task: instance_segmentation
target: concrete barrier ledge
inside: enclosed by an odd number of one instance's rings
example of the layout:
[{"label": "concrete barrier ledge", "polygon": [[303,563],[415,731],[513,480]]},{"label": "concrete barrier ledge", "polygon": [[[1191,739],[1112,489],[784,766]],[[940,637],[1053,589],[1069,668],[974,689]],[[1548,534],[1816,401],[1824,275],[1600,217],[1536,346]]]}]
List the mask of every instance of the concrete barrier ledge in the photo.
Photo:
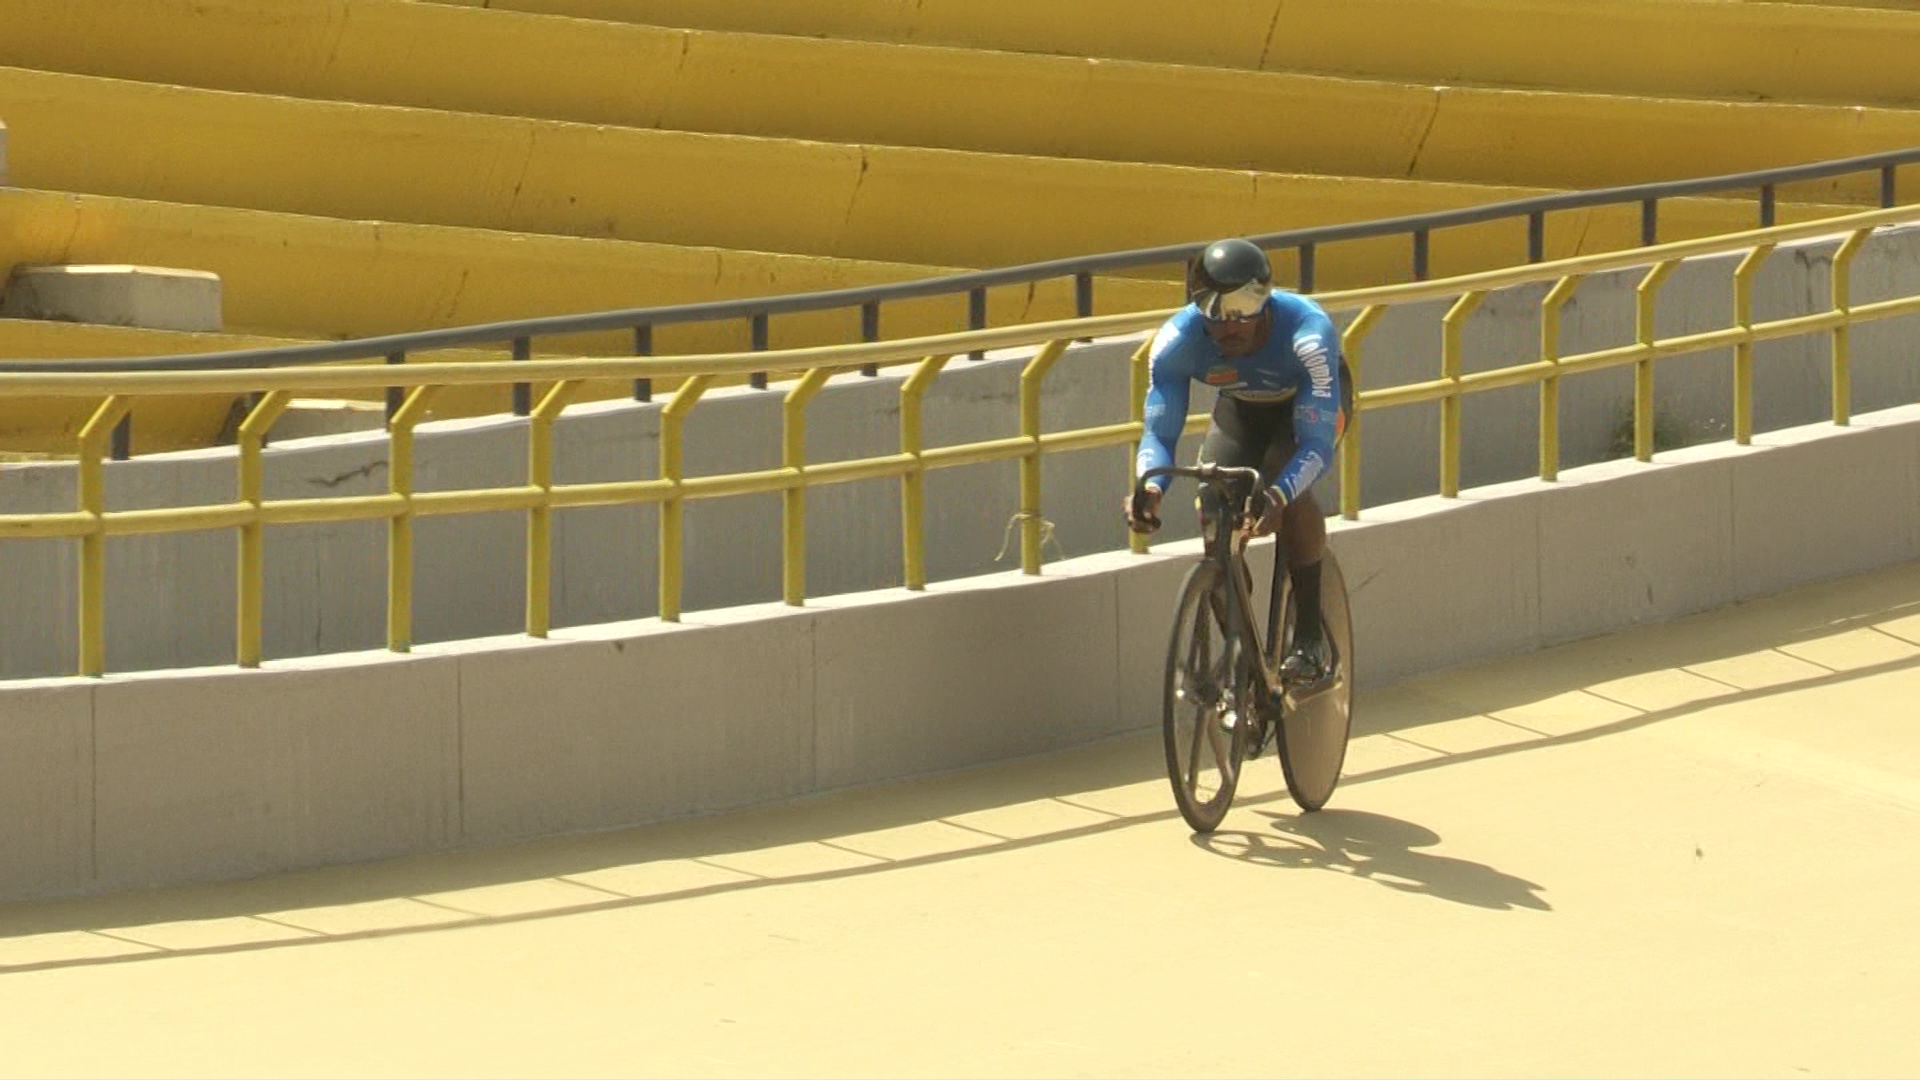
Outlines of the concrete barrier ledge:
[{"label": "concrete barrier ledge", "polygon": [[[894,589],[821,599],[804,608],[760,605],[691,614],[679,625],[646,620],[568,629],[543,642],[516,636],[430,646],[410,655],[360,653],[273,663],[258,672],[221,668],[0,685],[0,900],[240,876],[552,833],[633,825],[1031,754],[1157,723],[1168,617],[1197,543],[1186,540],[1141,557],[1119,552],[1059,562],[1038,577],[1004,573],[933,585],[920,594]],[[1331,530],[1353,594],[1358,680],[1365,686],[1660,620],[1920,556],[1920,406],[1861,415],[1850,428],[1819,425],[1664,454],[1654,463],[1613,462],[1568,471],[1558,483],[1526,481],[1386,506]],[[1264,582],[1272,550],[1263,546],[1255,563]]]}]

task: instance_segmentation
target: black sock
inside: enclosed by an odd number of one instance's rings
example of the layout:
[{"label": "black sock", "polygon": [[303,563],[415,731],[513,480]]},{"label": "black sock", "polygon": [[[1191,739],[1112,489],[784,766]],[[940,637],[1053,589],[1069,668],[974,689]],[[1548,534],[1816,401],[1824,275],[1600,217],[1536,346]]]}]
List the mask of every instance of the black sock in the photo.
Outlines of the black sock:
[{"label": "black sock", "polygon": [[1294,639],[1297,644],[1314,643],[1322,637],[1323,631],[1321,616],[1321,563],[1317,560],[1310,564],[1290,566],[1290,579],[1294,595],[1296,622]]}]

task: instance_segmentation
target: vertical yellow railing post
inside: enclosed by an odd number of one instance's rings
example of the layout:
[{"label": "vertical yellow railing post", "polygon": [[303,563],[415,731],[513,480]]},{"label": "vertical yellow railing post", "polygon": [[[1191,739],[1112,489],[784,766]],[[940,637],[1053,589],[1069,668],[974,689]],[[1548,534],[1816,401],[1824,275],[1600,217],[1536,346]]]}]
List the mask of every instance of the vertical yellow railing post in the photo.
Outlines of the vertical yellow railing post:
[{"label": "vertical yellow railing post", "polygon": [[[1634,428],[1634,450],[1636,459],[1643,462],[1652,461],[1655,446],[1654,387],[1654,359],[1647,357],[1635,363]],[[1677,260],[1665,260],[1652,267],[1636,288],[1636,343],[1650,347],[1655,341],[1655,315],[1658,290],[1677,265]]]},{"label": "vertical yellow railing post", "polygon": [[1041,392],[1044,376],[1063,354],[1070,342],[1064,339],[1046,343],[1023,370],[1020,379],[1020,407],[1021,437],[1030,441],[1030,446],[1020,460],[1020,511],[1022,572],[1031,575],[1040,574],[1042,565],[1044,533],[1041,506],[1042,449],[1039,440],[1042,433],[1041,416]]},{"label": "vertical yellow railing post", "polygon": [[[681,614],[683,575],[684,499],[677,491],[659,504],[659,583],[658,614],[663,621],[678,622]],[[685,419],[715,378],[712,374],[689,377],[678,389],[660,415],[660,478],[678,485],[682,479]]]},{"label": "vertical yellow railing post", "polygon": [[[1357,520],[1360,512],[1360,413],[1357,384],[1353,389],[1355,398],[1354,413],[1346,419],[1346,431],[1339,447],[1339,468],[1342,516],[1348,520]],[[1359,380],[1361,347],[1364,338],[1374,327],[1387,309],[1387,305],[1371,305],[1364,308],[1342,333],[1342,355],[1356,384]]]},{"label": "vertical yellow railing post", "polygon": [[528,510],[526,604],[526,634],[538,638],[548,637],[551,624],[552,508],[554,422],[584,384],[580,379],[555,382],[529,414],[529,485],[540,490],[542,499]]},{"label": "vertical yellow railing post", "polygon": [[419,386],[410,391],[389,422],[389,491],[407,501],[400,512],[389,519],[387,640],[389,651],[407,652],[411,649],[413,582],[413,512],[412,508],[414,429],[424,417],[431,400],[438,392],[439,387]]},{"label": "vertical yellow railing post", "polygon": [[98,676],[104,673],[105,648],[104,487],[104,460],[112,430],[130,410],[131,400],[121,395],[111,395],[100,404],[80,431],[78,453],[78,509],[93,518],[88,532],[82,536],[79,572],[79,609],[77,617],[79,675]]},{"label": "vertical yellow railing post", "polygon": [[1461,463],[1461,398],[1459,387],[1463,364],[1461,338],[1464,322],[1479,305],[1485,294],[1482,290],[1462,294],[1443,318],[1442,377],[1452,383],[1441,405],[1440,490],[1443,497],[1457,497],[1460,489]]},{"label": "vertical yellow railing post", "polygon": [[[1134,351],[1129,360],[1129,382],[1130,386],[1129,421],[1142,426],[1144,436],[1145,400],[1151,386],[1151,353],[1153,338],[1149,337]],[[1129,528],[1128,535],[1129,548],[1135,554],[1146,554],[1150,548],[1150,537],[1146,534],[1133,532]],[[1129,446],[1127,475],[1133,478],[1139,456],[1140,440],[1136,439]]]},{"label": "vertical yellow railing post", "polygon": [[1850,274],[1852,261],[1871,234],[1871,228],[1852,232],[1838,249],[1833,259],[1831,275],[1831,293],[1832,309],[1847,316],[1832,332],[1831,345],[1831,386],[1833,423],[1842,426],[1850,424],[1851,399],[1850,380],[1850,321],[1851,303]]},{"label": "vertical yellow railing post", "polygon": [[[1754,345],[1750,337],[1735,345],[1733,437],[1737,445],[1750,445],[1753,428],[1753,367]],[[1752,302],[1753,279],[1764,261],[1775,247],[1771,244],[1760,244],[1749,250],[1734,272],[1734,318],[1736,327],[1750,333],[1753,325]]]},{"label": "vertical yellow railing post", "polygon": [[922,360],[900,388],[900,451],[915,458],[912,468],[902,476],[902,507],[904,586],[910,590],[924,590],[926,582],[924,531],[925,491],[924,485],[922,411],[923,396],[948,360],[948,356],[932,356]]},{"label": "vertical yellow railing post", "polygon": [[272,391],[263,396],[238,428],[238,500],[251,506],[252,517],[239,528],[236,663],[243,668],[258,667],[261,661],[264,596],[264,523],[261,516],[263,500],[263,449],[268,431],[290,402],[290,391]]},{"label": "vertical yellow railing post", "polygon": [[1539,477],[1545,481],[1556,481],[1560,457],[1559,430],[1559,337],[1561,312],[1582,279],[1581,274],[1560,278],[1543,299],[1541,315],[1541,362],[1556,365],[1554,373],[1547,375],[1541,383],[1539,401]]},{"label": "vertical yellow railing post", "polygon": [[829,372],[822,367],[809,370],[789,391],[782,403],[783,426],[782,468],[799,472],[798,483],[783,492],[783,602],[792,606],[804,606],[806,574],[806,493],[804,485],[806,462],[806,433],[805,410],[809,402],[827,383]]}]

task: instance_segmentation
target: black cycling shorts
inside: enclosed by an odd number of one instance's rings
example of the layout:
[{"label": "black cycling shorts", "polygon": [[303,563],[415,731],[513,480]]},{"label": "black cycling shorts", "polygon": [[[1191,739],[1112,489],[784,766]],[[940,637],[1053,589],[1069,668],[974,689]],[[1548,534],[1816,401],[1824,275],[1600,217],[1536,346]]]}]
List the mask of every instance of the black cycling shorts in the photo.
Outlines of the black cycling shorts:
[{"label": "black cycling shorts", "polygon": [[[1211,422],[1200,451],[1199,461],[1229,467],[1256,467],[1269,483],[1282,471],[1298,449],[1293,430],[1294,399],[1288,399],[1269,403],[1245,401],[1222,394],[1217,400],[1211,413]],[[1342,421],[1339,426],[1344,435],[1344,417],[1352,415],[1353,389],[1350,375],[1342,359]]]}]

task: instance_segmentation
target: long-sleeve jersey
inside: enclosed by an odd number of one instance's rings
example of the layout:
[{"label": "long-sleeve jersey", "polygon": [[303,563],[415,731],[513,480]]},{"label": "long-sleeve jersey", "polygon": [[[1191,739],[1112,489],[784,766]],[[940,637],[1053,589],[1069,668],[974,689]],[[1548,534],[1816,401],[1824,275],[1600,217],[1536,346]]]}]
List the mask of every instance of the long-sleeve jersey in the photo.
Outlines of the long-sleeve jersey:
[{"label": "long-sleeve jersey", "polygon": [[[1191,380],[1203,381],[1228,396],[1255,403],[1293,401],[1293,428],[1297,450],[1277,477],[1263,477],[1291,501],[1308,489],[1329,465],[1340,429],[1342,396],[1339,336],[1325,311],[1307,297],[1278,291],[1267,300],[1272,326],[1266,342],[1249,356],[1227,359],[1208,336],[1199,310],[1191,305],[1167,319],[1150,346],[1151,380],[1145,403],[1145,428],[1137,460],[1136,475],[1171,463],[1188,413]],[[1160,477],[1148,482],[1164,491],[1168,478]]]}]

